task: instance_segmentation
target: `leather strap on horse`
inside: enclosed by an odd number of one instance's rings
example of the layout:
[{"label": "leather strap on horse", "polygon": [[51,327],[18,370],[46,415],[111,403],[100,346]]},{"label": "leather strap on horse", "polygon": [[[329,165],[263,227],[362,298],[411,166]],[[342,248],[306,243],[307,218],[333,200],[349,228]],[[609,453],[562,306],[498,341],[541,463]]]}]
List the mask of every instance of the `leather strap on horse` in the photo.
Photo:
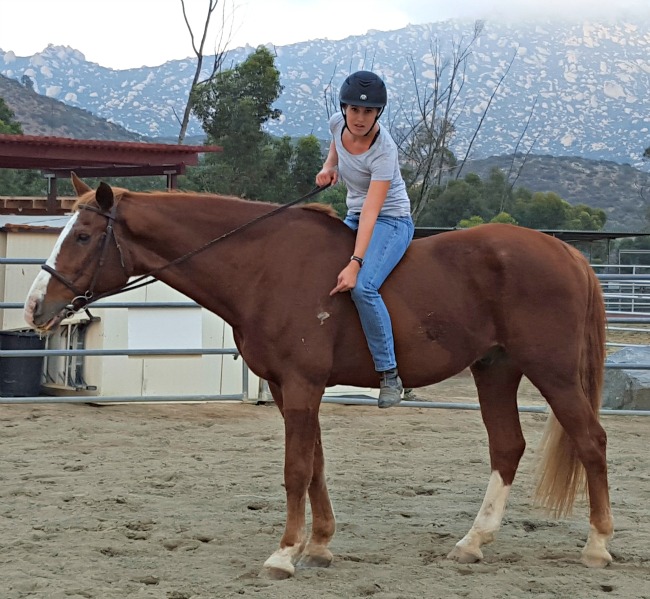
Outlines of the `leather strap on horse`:
[{"label": "leather strap on horse", "polygon": [[[50,267],[42,267],[64,284],[76,294],[75,299],[78,305],[73,307],[73,311],[84,309],[87,305],[100,299],[136,289],[150,284],[155,281],[155,275],[168,268],[179,264],[208,249],[218,242],[246,229],[263,220],[271,217],[288,208],[311,198],[328,188],[331,184],[316,186],[308,193],[252,220],[206,243],[202,246],[138,277],[120,288],[94,296],[92,288],[82,294],[66,279]],[[115,206],[111,214],[92,208],[92,210],[108,218],[107,230],[111,229],[111,235],[106,234],[102,244],[102,257],[104,253],[110,235],[117,242],[113,229],[113,223],[116,219]],[[93,288],[101,265],[101,259],[97,270],[94,274],[92,281]],[[86,205],[80,205],[79,208],[86,208]]]}]

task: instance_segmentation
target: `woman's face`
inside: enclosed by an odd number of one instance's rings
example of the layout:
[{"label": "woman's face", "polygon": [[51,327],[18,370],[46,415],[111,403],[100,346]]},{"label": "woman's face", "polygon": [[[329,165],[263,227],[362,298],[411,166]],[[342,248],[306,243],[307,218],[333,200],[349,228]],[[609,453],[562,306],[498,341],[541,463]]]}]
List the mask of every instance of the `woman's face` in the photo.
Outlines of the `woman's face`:
[{"label": "woman's face", "polygon": [[352,134],[363,136],[369,132],[373,126],[379,113],[379,109],[359,106],[347,105],[345,108],[347,127]]}]

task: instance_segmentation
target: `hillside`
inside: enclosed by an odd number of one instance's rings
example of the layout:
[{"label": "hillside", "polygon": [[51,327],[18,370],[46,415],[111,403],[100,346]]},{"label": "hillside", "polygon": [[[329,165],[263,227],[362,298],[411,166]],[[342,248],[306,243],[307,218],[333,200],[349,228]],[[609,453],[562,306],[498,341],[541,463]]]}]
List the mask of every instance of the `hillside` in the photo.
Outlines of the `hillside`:
[{"label": "hillside", "polygon": [[0,75],[0,96],[14,113],[16,120],[20,122],[25,135],[66,137],[76,139],[88,139],[122,141],[145,141],[142,136],[104,119],[95,116],[86,110],[66,104],[57,100],[39,94],[25,87],[16,81]]},{"label": "hillside", "polygon": [[471,171],[483,178],[487,177],[493,168],[499,168],[506,174],[511,173],[508,180],[515,181],[514,187],[524,187],[533,191],[554,192],[573,205],[581,203],[604,210],[609,217],[605,229],[611,231],[640,231],[647,227],[646,212],[650,206],[650,174],[626,165],[619,164],[609,161],[597,161],[576,157],[531,155],[525,158],[519,154],[515,158],[511,155],[488,158],[484,160],[471,161],[465,164],[461,172],[461,178]]}]

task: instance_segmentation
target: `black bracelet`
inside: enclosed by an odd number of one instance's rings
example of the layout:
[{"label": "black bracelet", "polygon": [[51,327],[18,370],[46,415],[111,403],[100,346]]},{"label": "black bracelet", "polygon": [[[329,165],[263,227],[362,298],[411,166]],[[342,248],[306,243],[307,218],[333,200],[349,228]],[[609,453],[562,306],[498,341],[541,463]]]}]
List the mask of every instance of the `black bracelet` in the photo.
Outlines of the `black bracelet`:
[{"label": "black bracelet", "polygon": [[352,255],[350,258],[351,261],[356,261],[359,265],[361,268],[363,265],[364,260],[358,256]]}]

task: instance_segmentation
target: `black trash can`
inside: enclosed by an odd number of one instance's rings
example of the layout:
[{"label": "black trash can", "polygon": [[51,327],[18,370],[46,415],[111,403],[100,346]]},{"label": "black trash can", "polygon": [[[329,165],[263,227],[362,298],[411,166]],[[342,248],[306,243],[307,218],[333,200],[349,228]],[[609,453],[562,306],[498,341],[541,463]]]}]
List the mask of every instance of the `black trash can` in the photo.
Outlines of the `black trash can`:
[{"label": "black trash can", "polygon": [[[0,396],[11,397],[24,397],[39,396],[43,370],[44,356],[8,357],[2,356],[0,360]],[[45,348],[45,338],[41,338],[37,332],[30,330],[20,330],[16,331],[0,331],[0,350],[33,350]]]}]

